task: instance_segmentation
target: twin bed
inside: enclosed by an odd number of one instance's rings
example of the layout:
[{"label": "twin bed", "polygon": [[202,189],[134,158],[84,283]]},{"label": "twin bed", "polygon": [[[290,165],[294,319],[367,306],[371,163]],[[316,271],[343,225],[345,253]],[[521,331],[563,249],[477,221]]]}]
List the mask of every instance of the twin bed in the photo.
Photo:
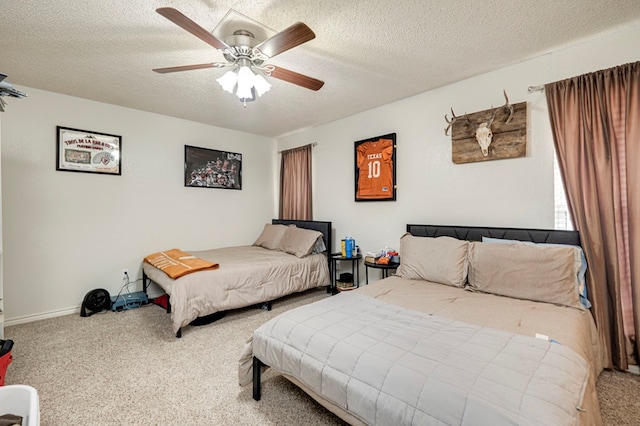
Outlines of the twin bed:
[{"label": "twin bed", "polygon": [[189,273],[174,279],[161,269],[147,262],[143,262],[143,289],[146,293],[151,281],[160,286],[170,298],[167,310],[171,315],[173,330],[177,337],[181,337],[183,328],[191,324],[202,323],[220,316],[224,311],[256,305],[269,307],[272,301],[283,296],[317,287],[330,286],[327,253],[326,249],[331,247],[331,222],[283,220],[274,219],[271,224],[266,224],[263,231],[253,245],[221,248],[204,251],[193,251],[188,254],[213,264],[215,268]]},{"label": "twin bed", "polygon": [[253,383],[253,398],[259,401],[261,373],[266,368],[274,369],[309,394],[312,398],[350,424],[511,424],[598,425],[602,423],[594,384],[604,365],[601,347],[584,288],[584,265],[578,232],[495,228],[408,225],[400,244],[401,263],[396,275],[354,290],[285,312],[256,329],[239,363],[239,384]]}]

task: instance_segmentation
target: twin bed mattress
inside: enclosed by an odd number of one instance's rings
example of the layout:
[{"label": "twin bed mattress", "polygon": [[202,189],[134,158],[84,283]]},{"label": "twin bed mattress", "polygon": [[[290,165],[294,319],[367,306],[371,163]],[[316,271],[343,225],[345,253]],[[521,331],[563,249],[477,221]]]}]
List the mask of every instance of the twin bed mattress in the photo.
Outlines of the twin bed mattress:
[{"label": "twin bed mattress", "polygon": [[330,282],[326,254],[314,254],[300,258],[278,250],[271,250],[256,246],[237,246],[226,248],[188,252],[194,256],[218,264],[219,268],[215,270],[201,271],[186,275],[174,280],[159,269],[147,263],[143,263],[143,272],[151,280],[159,285],[170,296],[172,328],[175,333],[197,318],[227,310],[239,308],[274,300],[289,294],[327,285]]}]

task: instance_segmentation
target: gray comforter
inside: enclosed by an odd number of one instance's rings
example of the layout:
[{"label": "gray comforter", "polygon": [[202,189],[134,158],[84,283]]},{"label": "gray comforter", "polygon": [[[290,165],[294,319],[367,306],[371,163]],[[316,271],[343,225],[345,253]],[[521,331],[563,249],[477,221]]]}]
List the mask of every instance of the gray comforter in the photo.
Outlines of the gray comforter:
[{"label": "gray comforter", "polygon": [[266,323],[254,332],[252,344],[248,345],[240,371],[240,384],[249,382],[251,354],[280,372],[296,379],[316,394],[368,424],[395,425],[418,424],[476,425],[535,424],[570,425],[577,424],[590,372],[588,363],[580,356],[565,346],[501,330],[478,326],[413,311],[352,292],[289,311]]}]

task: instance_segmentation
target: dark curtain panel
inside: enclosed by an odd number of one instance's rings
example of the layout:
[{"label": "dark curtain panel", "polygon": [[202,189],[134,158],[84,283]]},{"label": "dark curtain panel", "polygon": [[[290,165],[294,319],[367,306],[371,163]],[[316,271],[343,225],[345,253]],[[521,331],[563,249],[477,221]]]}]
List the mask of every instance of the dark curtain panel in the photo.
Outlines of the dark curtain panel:
[{"label": "dark curtain panel", "polygon": [[637,364],[639,349],[637,332],[640,328],[640,61],[548,84],[545,89],[556,150],[573,222],[580,232],[589,267],[587,276],[589,297],[593,305],[592,309],[606,353],[609,365],[625,370],[630,363]]},{"label": "dark curtain panel", "polygon": [[279,218],[293,220],[313,220],[312,207],[312,144],[297,148],[282,151],[281,156],[280,187]]}]

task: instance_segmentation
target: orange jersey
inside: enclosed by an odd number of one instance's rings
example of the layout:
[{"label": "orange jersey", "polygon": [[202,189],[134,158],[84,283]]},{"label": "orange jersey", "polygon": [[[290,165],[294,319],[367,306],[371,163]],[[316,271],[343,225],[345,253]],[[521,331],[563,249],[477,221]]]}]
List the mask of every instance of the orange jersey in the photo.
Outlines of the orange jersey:
[{"label": "orange jersey", "polygon": [[390,139],[380,139],[375,141],[362,142],[357,148],[357,155],[356,159],[358,170],[358,188],[356,194],[356,199],[368,199],[393,198],[393,141]]}]

